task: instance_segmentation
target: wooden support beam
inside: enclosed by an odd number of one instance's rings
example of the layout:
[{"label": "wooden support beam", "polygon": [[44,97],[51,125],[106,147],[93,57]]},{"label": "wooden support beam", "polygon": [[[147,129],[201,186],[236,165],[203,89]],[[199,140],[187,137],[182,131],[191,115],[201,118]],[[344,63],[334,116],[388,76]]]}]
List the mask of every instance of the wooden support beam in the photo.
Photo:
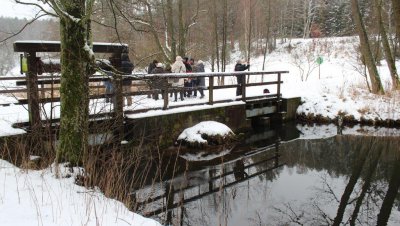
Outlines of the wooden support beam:
[{"label": "wooden support beam", "polygon": [[29,52],[27,58],[28,62],[27,83],[27,88],[28,108],[29,120],[31,127],[32,128],[37,129],[41,127],[40,109],[39,104],[39,96],[37,78],[37,61],[38,59],[35,52]]},{"label": "wooden support beam", "polygon": [[246,100],[246,75],[241,75],[243,76],[240,76],[242,87],[241,85],[242,92],[241,90],[242,94],[242,101],[245,102]]},{"label": "wooden support beam", "polygon": [[[115,122],[114,126],[113,131],[115,131],[115,137],[117,141],[122,141],[124,138],[124,115],[123,111],[124,103],[122,81],[123,80],[119,78],[115,78],[113,81],[113,87],[114,97],[113,105],[114,103]],[[116,76],[118,75],[113,75]]]},{"label": "wooden support beam", "polygon": [[281,110],[281,74],[279,71],[277,74],[277,83],[278,81],[277,88],[277,112],[280,112]]},{"label": "wooden support beam", "polygon": [[[13,44],[15,53],[16,52],[60,52],[61,48],[60,41],[45,41],[40,40],[36,41],[17,41]],[[93,45],[93,52],[98,53],[113,53],[117,52],[128,51],[128,45],[126,44],[114,43],[104,43],[94,42]]]},{"label": "wooden support beam", "polygon": [[209,105],[213,105],[214,103],[214,97],[213,95],[214,91],[213,93],[214,85],[214,78],[215,77],[211,76],[209,78]]}]

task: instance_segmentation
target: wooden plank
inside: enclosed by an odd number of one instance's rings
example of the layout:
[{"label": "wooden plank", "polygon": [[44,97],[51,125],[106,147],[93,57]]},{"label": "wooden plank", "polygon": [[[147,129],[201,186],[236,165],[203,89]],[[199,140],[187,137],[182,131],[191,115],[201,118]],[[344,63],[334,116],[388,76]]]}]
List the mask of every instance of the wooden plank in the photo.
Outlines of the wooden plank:
[{"label": "wooden plank", "polygon": [[7,89],[9,90],[5,89],[7,90],[0,90],[0,94],[5,94],[20,93],[27,93],[28,90],[26,89]]},{"label": "wooden plank", "polygon": [[26,79],[26,76],[14,76],[16,77],[12,76],[0,76],[0,81],[3,81],[16,80]]},{"label": "wooden plank", "polygon": [[[26,93],[29,91],[26,89],[8,89],[4,90],[0,90],[0,94],[5,94],[22,93]],[[38,88],[38,91],[47,91],[58,90],[61,88],[59,87],[48,88],[44,87],[46,88]],[[98,89],[105,88],[104,86],[100,85],[96,86],[89,86],[89,88],[94,89]]]},{"label": "wooden plank", "polygon": [[[13,47],[14,45],[14,52],[60,52],[61,50],[60,45],[60,41],[43,41],[39,40],[37,41],[18,41],[14,42]],[[128,51],[128,45],[126,44],[112,43],[104,43],[94,42],[93,45],[93,52],[98,53],[112,53],[121,52],[124,50]]]}]

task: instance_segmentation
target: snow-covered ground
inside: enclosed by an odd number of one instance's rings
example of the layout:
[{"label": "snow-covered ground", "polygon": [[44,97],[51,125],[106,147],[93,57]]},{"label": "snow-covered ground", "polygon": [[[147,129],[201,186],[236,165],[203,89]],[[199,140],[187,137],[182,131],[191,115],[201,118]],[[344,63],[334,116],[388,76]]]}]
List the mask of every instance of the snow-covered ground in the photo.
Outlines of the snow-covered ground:
[{"label": "snow-covered ground", "polygon": [[[331,119],[335,119],[339,113],[349,116],[352,115],[358,121],[362,119],[369,120],[384,120],[389,119],[396,120],[400,120],[400,93],[391,91],[391,78],[385,61],[382,61],[378,69],[387,94],[382,96],[369,93],[365,78],[362,74],[363,68],[358,59],[358,54],[356,50],[358,47],[358,38],[354,37],[347,37],[343,38],[312,39],[302,40],[292,40],[291,44],[293,47],[290,54],[288,51],[288,43],[281,45],[279,49],[267,57],[266,70],[290,70],[290,75],[284,75],[282,91],[284,97],[301,96],[303,104],[298,109],[297,114],[304,114],[319,115]],[[252,63],[252,70],[262,68],[262,58],[256,58]],[[325,60],[320,67],[320,72],[315,60],[320,56]],[[397,62],[397,66],[400,67],[400,62]]]},{"label": "snow-covered ground", "polygon": [[[44,170],[37,171],[20,169],[13,165],[5,161],[0,159],[0,225],[5,226],[20,226],[33,225],[46,226],[55,225],[59,226],[63,225],[67,226],[76,225],[102,225],[107,226],[111,225],[156,226],[160,224],[153,220],[145,218],[128,210],[123,203],[107,198],[99,191],[95,189],[89,190],[74,183],[75,177],[70,173],[68,168],[60,166],[60,177],[56,179],[55,166],[52,166]],[[80,169],[75,169],[76,173]]]}]

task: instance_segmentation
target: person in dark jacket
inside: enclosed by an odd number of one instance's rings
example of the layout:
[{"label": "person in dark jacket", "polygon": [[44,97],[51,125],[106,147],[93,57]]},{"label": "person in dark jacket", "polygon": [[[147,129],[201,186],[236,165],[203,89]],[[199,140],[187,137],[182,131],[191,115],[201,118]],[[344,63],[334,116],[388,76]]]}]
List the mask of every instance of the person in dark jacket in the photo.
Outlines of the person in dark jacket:
[{"label": "person in dark jacket", "polygon": [[[129,56],[127,50],[123,50],[122,53],[114,53],[110,59],[111,64],[123,75],[131,75],[134,68],[134,64],[130,61]],[[131,83],[131,79],[126,77],[124,77],[122,82],[123,90],[124,93],[130,92]],[[130,106],[132,105],[132,97],[130,96],[126,96],[127,101],[127,105]]]},{"label": "person in dark jacket", "polygon": [[[183,57],[183,62],[186,68],[186,72],[188,73],[192,72],[192,64],[191,66],[190,61],[188,57]],[[193,60],[192,58],[191,60]]]},{"label": "person in dark jacket", "polygon": [[163,67],[163,64],[161,63],[157,63],[155,68],[152,69],[151,74],[161,74],[165,73],[165,71]]},{"label": "person in dark jacket", "polygon": [[[197,92],[198,90],[201,96],[200,97],[200,98],[204,98],[205,79],[205,78],[206,77],[199,77],[195,80],[194,87],[194,96],[197,96]],[[204,63],[203,61],[199,60],[196,65],[193,66],[193,72],[198,73],[205,72]]]},{"label": "person in dark jacket", "polygon": [[[240,71],[244,71],[248,69],[249,69],[250,65],[243,60],[239,60],[235,66],[234,72]],[[242,86],[244,85],[243,82],[243,77],[246,75],[238,75],[236,76],[238,85],[236,92],[236,96],[238,96],[242,95]]]},{"label": "person in dark jacket", "polygon": [[[163,81],[164,83],[163,79],[153,79],[155,80],[151,80],[151,88],[154,89],[158,89],[163,90],[164,86]],[[151,71],[151,74],[161,74],[165,73],[165,71],[162,63],[157,63],[155,68]],[[158,100],[158,93],[157,91],[153,93],[153,99]],[[164,98],[163,96],[162,98]],[[162,93],[163,95],[163,92]]]},{"label": "person in dark jacket", "polygon": [[[156,60],[152,60],[154,61],[150,63],[147,69],[147,73],[150,74],[151,74],[154,68],[156,68],[156,64],[159,62]],[[149,93],[147,97],[150,98],[151,98],[151,96]]]},{"label": "person in dark jacket", "polygon": [[160,63],[156,60],[153,60],[153,62],[149,64],[147,72],[149,73],[147,74],[151,74],[154,68],[156,68],[157,63]]},{"label": "person in dark jacket", "polygon": [[[184,97],[190,97],[192,94],[192,90],[191,92],[192,86],[191,80],[190,78],[186,78],[185,80],[184,78],[184,85],[185,89],[186,89],[184,93]],[[186,73],[191,73],[193,71],[192,66],[188,57],[184,57],[183,59],[183,63],[184,63],[186,69]]]}]

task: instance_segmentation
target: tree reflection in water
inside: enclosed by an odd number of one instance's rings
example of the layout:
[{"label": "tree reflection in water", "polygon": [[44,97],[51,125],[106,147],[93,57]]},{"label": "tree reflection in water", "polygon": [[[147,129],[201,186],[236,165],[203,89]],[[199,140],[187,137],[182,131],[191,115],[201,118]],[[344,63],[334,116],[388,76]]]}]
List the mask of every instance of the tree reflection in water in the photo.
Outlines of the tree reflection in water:
[{"label": "tree reflection in water", "polygon": [[[311,155],[305,155],[298,163],[292,162],[296,165],[304,165],[309,168],[323,169],[323,163],[329,175],[344,176],[348,179],[344,189],[341,193],[332,188],[335,185],[330,185],[326,178],[323,181],[323,188],[318,195],[327,196],[311,202],[307,211],[295,209],[288,203],[284,204],[284,208],[277,208],[276,211],[286,217],[286,220],[280,222],[290,223],[302,225],[385,225],[389,224],[396,225],[399,223],[398,212],[395,217],[389,222],[389,218],[393,210],[397,212],[393,204],[399,205],[399,200],[398,191],[400,183],[400,161],[398,149],[400,143],[398,138],[339,136],[336,138],[314,142],[310,141],[299,141],[305,149]],[[336,205],[337,211],[335,216],[325,207],[329,206],[334,207]],[[295,154],[289,147],[288,152]],[[304,158],[310,157],[314,160]],[[296,158],[292,154],[291,158]],[[335,205],[329,202],[337,203]]]},{"label": "tree reflection in water", "polygon": [[[210,164],[206,163],[201,167],[196,167],[196,171],[189,171],[176,176],[163,185],[165,198],[152,202],[147,202],[146,210],[155,206],[148,214],[168,224],[177,225],[318,225],[398,225],[400,221],[400,212],[394,207],[400,204],[398,193],[400,181],[400,155],[399,150],[400,142],[398,138],[382,137],[337,136],[332,138],[315,140],[298,140],[273,144],[264,151],[250,151],[240,155],[232,154]],[[188,168],[194,163],[187,163]]]}]

